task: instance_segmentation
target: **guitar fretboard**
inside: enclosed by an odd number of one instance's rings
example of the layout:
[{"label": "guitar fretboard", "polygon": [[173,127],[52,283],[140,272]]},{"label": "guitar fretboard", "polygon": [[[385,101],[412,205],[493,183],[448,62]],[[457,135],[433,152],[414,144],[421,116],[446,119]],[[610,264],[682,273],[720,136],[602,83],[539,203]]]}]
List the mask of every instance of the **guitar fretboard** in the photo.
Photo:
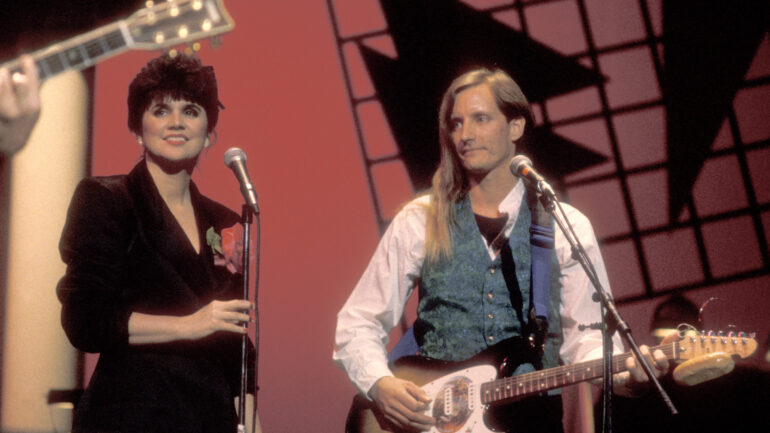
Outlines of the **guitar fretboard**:
[{"label": "guitar fretboard", "polygon": [[[95,30],[80,36],[70,39],[31,54],[35,62],[39,77],[41,82],[69,69],[81,70],[91,66],[103,59],[119,53],[128,49],[128,44],[121,29],[121,22],[117,22]],[[22,71],[18,60],[1,65],[8,68],[11,73]]]},{"label": "guitar fretboard", "polygon": [[[487,382],[480,386],[480,395],[482,403],[486,404],[508,399],[519,398],[577,383],[601,377],[603,376],[603,359],[597,359],[576,364],[547,369],[542,371],[537,371]],[[633,355],[630,352],[613,356],[612,361],[612,373],[626,371],[625,360]],[[677,342],[665,345],[650,348],[650,352],[660,349],[670,359],[676,359],[677,353]]]}]

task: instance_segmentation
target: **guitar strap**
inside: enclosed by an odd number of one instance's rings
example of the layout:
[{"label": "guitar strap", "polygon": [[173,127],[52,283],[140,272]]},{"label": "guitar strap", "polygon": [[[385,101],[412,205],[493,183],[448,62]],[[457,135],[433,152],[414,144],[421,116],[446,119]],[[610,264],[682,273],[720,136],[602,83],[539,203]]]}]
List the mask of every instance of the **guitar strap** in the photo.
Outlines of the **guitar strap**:
[{"label": "guitar strap", "polygon": [[552,257],[554,250],[554,235],[553,220],[543,207],[534,191],[527,189],[526,196],[531,216],[530,235],[531,265],[531,306],[528,323],[529,339],[541,357],[544,351],[544,343],[548,330],[549,323]]},{"label": "guitar strap", "polygon": [[[549,328],[550,314],[550,297],[552,281],[551,277],[554,252],[554,232],[552,216],[546,212],[539,200],[536,192],[528,188],[525,191],[526,206],[522,204],[519,217],[521,222],[529,225],[528,232],[530,237],[514,228],[507,238],[503,235],[502,228],[496,228],[484,222],[484,218],[476,215],[477,222],[483,235],[488,239],[499,229],[499,234],[489,242],[490,246],[499,252],[502,263],[502,270],[513,310],[521,322],[523,341],[527,341],[529,347],[524,351],[531,354],[524,357],[538,369],[543,367],[542,358],[545,350],[544,345]],[[527,259],[518,256],[527,253],[526,248],[514,248],[511,242],[522,243],[529,240],[530,245],[529,305],[524,307],[522,292],[527,288],[521,287],[516,270],[516,261],[526,263]]]}]

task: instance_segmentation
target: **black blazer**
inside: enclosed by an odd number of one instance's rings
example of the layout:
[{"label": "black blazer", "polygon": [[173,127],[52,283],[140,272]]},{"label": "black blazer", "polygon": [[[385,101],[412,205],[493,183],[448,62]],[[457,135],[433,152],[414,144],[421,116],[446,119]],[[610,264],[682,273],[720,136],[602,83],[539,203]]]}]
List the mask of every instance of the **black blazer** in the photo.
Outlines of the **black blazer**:
[{"label": "black blazer", "polygon": [[235,431],[237,422],[232,398],[240,393],[240,335],[221,332],[201,340],[145,345],[129,345],[127,325],[131,312],[182,316],[193,313],[213,300],[235,299],[242,296],[240,277],[214,264],[211,248],[207,245],[205,233],[212,226],[218,233],[241,220],[237,214],[200,194],[193,183],[190,188],[200,238],[201,252],[197,253],[159,194],[143,159],[128,175],[87,178],[79,183],[72,200],[60,244],[60,253],[68,269],[56,288],[62,306],[61,323],[72,344],[80,350],[101,354],[88,388],[76,407],[73,432],[108,431],[218,432]]}]

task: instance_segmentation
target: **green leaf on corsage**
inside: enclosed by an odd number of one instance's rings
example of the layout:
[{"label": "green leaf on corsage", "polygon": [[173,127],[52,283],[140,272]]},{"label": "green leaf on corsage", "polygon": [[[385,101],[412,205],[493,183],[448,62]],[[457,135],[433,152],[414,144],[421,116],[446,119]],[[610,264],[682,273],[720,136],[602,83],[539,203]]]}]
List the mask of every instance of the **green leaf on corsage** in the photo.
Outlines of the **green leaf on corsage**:
[{"label": "green leaf on corsage", "polygon": [[206,235],[206,240],[207,244],[211,247],[213,254],[222,254],[223,252],[221,246],[221,236],[215,231],[213,226],[207,230]]}]

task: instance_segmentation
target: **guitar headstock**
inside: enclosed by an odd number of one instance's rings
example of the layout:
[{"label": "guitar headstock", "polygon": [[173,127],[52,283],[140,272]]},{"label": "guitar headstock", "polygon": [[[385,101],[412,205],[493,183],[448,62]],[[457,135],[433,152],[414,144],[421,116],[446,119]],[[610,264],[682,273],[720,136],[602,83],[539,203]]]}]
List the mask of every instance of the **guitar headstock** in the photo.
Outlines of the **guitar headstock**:
[{"label": "guitar headstock", "polygon": [[677,347],[676,359],[683,360],[693,359],[714,353],[721,352],[731,355],[736,355],[742,358],[746,358],[754,354],[757,349],[757,342],[753,333],[749,335],[742,332],[736,334],[732,332],[726,334],[720,333],[715,333],[710,331],[697,333],[693,332],[689,332],[676,343]]},{"label": "guitar headstock", "polygon": [[151,1],[147,1],[146,7],[136,12],[124,20],[130,38],[126,38],[129,48],[152,50],[161,49],[196,40],[219,35],[234,29],[234,22],[227,12],[221,0],[170,0],[163,3],[155,4]]}]

